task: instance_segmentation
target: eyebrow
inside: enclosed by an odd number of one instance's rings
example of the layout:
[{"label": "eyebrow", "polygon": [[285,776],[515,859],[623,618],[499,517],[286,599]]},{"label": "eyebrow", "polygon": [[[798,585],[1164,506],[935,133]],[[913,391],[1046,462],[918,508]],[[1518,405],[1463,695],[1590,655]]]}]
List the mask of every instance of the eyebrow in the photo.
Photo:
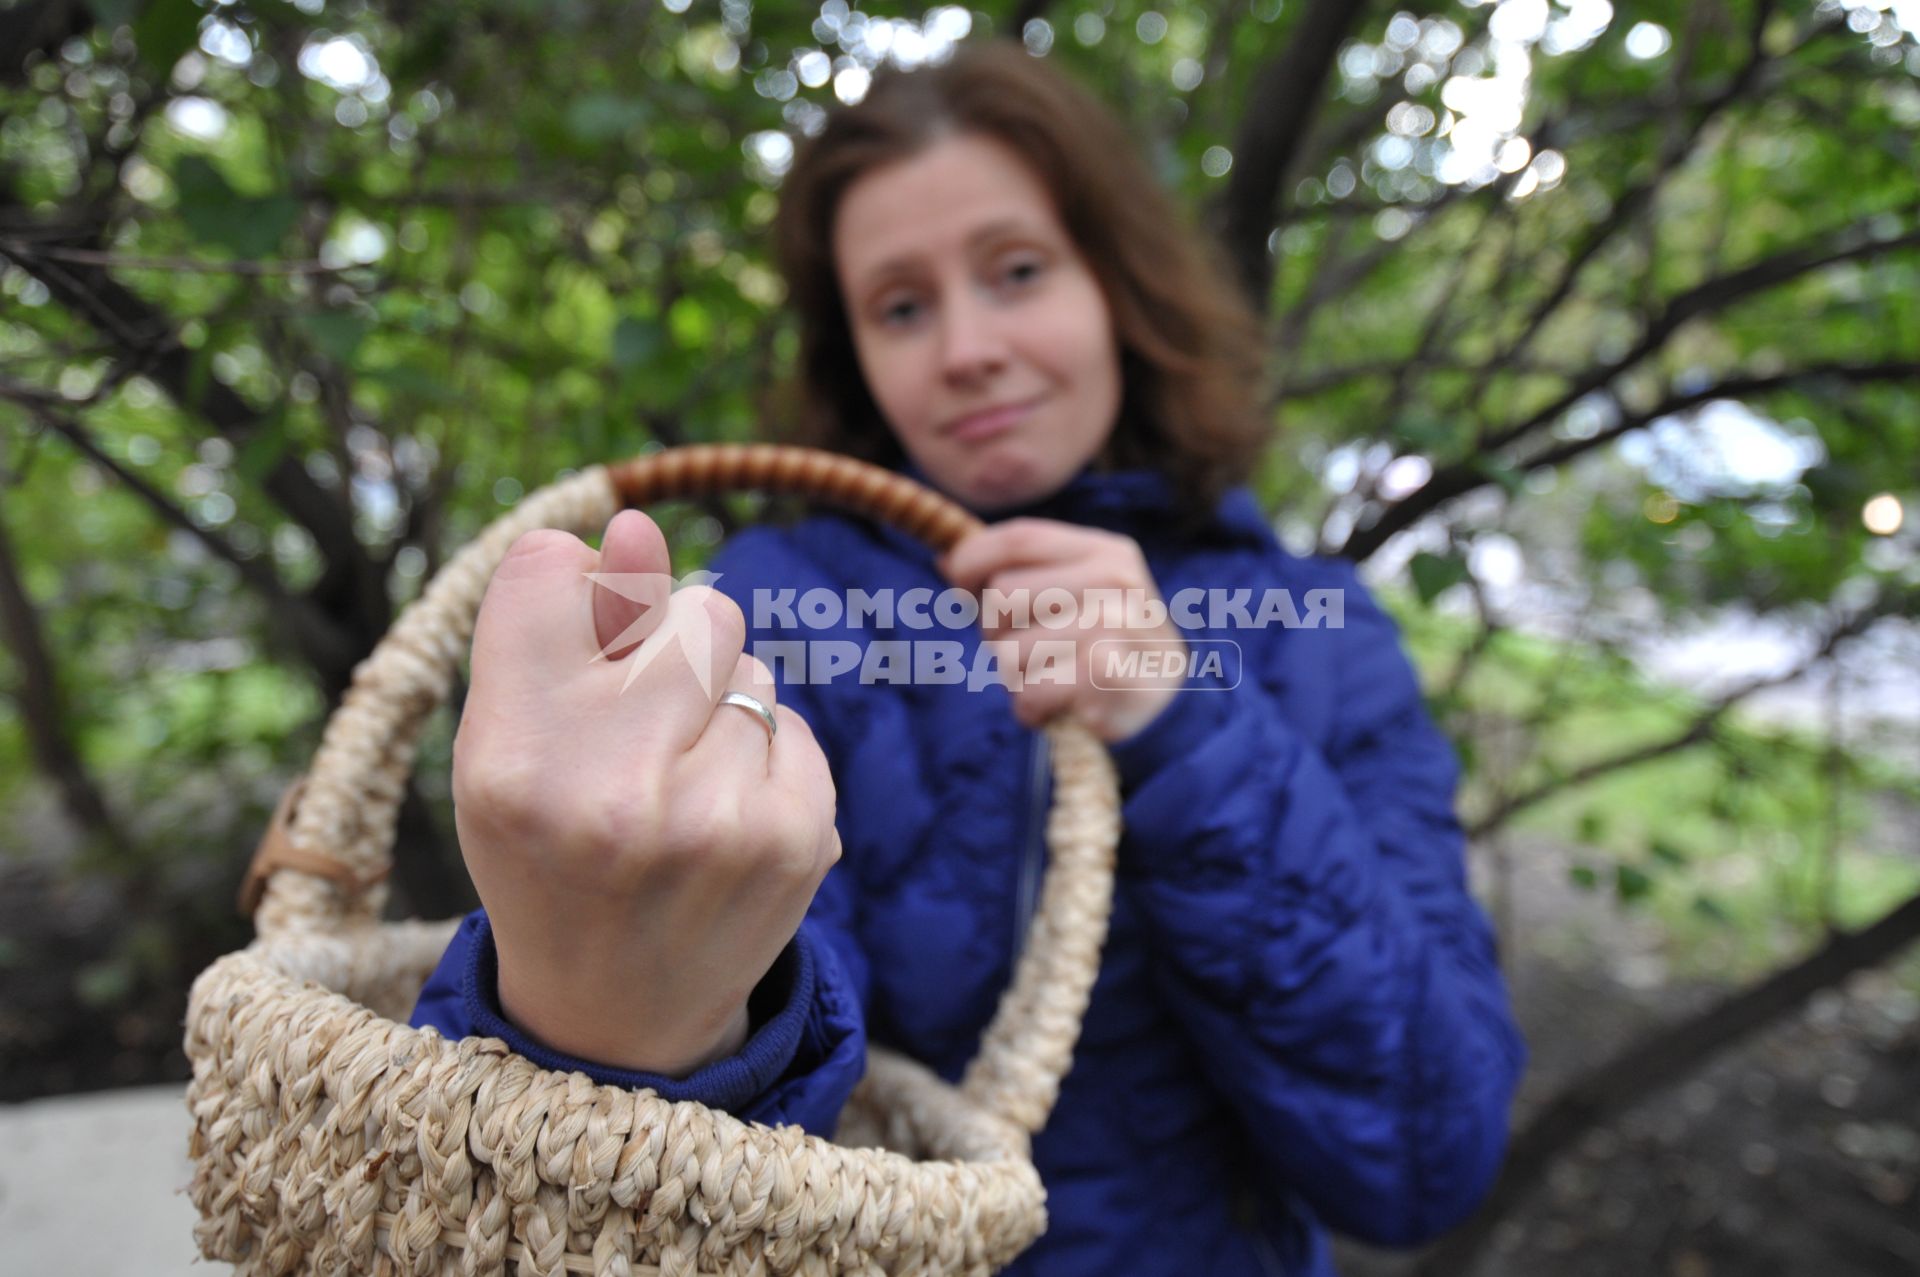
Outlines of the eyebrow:
[{"label": "eyebrow", "polygon": [[[967,237],[966,244],[970,248],[984,241],[1013,232],[1033,234],[1033,229],[1025,221],[1015,218],[1000,218],[981,226]],[[868,282],[863,289],[910,265],[913,259],[912,254],[902,254],[889,258],[868,272]]]}]

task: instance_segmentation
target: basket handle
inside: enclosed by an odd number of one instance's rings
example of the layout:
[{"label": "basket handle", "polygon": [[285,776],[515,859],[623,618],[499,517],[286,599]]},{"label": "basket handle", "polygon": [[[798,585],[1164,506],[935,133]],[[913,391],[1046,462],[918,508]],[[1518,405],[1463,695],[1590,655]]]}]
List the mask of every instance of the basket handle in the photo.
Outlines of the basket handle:
[{"label": "basket handle", "polygon": [[284,929],[331,931],[377,918],[384,901],[397,813],[420,733],[432,712],[444,701],[467,647],[487,583],[513,541],[526,531],[550,526],[592,536],[622,507],[746,489],[809,495],[889,523],[942,552],[981,523],[956,503],[902,475],[855,459],[815,449],[775,445],[696,445],[664,450],[610,466],[594,466],[533,492],[489,526],[441,569],[354,672],[350,687],[332,716],[307,774],[282,798],[242,886],[241,904],[262,935]]},{"label": "basket handle", "polygon": [[[684,445],[608,466],[593,466],[529,494],[446,563],[354,672],[350,687],[328,722],[308,772],[284,795],[243,883],[242,904],[262,937],[288,932],[338,933],[377,922],[385,901],[398,810],[426,719],[446,699],[489,580],[513,542],[526,531],[549,527],[594,535],[623,507],[738,490],[804,494],[882,521],[943,552],[981,525],[966,509],[901,474],[845,456],[805,447],[763,445]],[[1111,905],[1113,847],[1119,839],[1117,782],[1104,747],[1082,726],[1067,720],[1048,728],[1056,757],[1056,805],[1048,833],[1055,854],[1015,977],[963,1086],[977,1099],[1031,1131],[1043,1124],[1069,1060],[1097,968]]]}]

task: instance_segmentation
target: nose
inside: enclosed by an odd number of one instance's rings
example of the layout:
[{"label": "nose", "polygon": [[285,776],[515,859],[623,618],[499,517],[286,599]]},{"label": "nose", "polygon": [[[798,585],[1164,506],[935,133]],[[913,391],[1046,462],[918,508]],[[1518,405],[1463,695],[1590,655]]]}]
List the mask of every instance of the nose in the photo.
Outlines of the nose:
[{"label": "nose", "polygon": [[951,381],[958,383],[973,382],[1002,368],[1008,359],[1007,343],[989,303],[968,290],[955,290],[942,318],[941,353],[943,374]]}]

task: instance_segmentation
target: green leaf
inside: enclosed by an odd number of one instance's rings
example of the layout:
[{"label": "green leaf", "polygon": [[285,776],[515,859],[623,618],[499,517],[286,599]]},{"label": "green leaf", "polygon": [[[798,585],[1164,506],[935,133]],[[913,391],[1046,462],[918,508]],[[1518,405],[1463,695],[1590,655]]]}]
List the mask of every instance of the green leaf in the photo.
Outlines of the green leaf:
[{"label": "green leaf", "polygon": [[214,353],[210,343],[204,342],[191,349],[187,357],[187,371],[185,381],[185,402],[198,403],[205,394],[211,378],[211,360]]},{"label": "green leaf", "polygon": [[180,194],[183,214],[189,205],[208,203],[229,203],[239,197],[213,162],[204,155],[188,154],[180,158],[173,169],[173,177]]},{"label": "green leaf", "polygon": [[1492,456],[1475,457],[1473,464],[1482,474],[1498,483],[1511,496],[1521,496],[1525,491],[1525,473],[1517,467]]},{"label": "green leaf", "polygon": [[99,24],[108,27],[115,27],[131,22],[139,6],[139,0],[88,0],[87,7]]},{"label": "green leaf", "polygon": [[1632,864],[1623,863],[1617,866],[1615,886],[1617,897],[1624,902],[1633,902],[1644,898],[1652,892],[1654,881],[1645,871]]},{"label": "green leaf", "polygon": [[1802,474],[1800,481],[1806,485],[1817,506],[1823,509],[1853,512],[1876,488],[1873,479],[1858,466],[1844,461],[1833,461],[1813,467]]},{"label": "green leaf", "polygon": [[304,313],[298,317],[298,323],[319,350],[335,363],[344,365],[350,362],[352,356],[373,326],[369,321],[348,311]]},{"label": "green leaf", "polygon": [[683,297],[674,303],[668,314],[668,328],[677,347],[687,351],[702,351],[709,345],[713,334],[713,318],[707,306],[693,297]]},{"label": "green leaf", "polygon": [[653,362],[667,345],[666,333],[656,320],[628,316],[620,319],[613,332],[611,356],[616,368],[625,371]]},{"label": "green leaf", "polygon": [[632,129],[648,122],[651,113],[646,101],[612,94],[601,93],[584,95],[570,103],[566,113],[566,128],[577,140],[589,143],[606,143],[618,141]]},{"label": "green leaf", "polygon": [[288,444],[288,421],[284,411],[277,411],[261,422],[239,451],[234,464],[237,472],[251,483],[259,483],[286,452]]},{"label": "green leaf", "polygon": [[1437,419],[1403,421],[1395,431],[1396,437],[1419,451],[1428,452],[1444,451],[1453,444],[1454,428],[1444,421]]},{"label": "green leaf", "polygon": [[1690,858],[1684,850],[1668,840],[1656,837],[1649,842],[1649,851],[1656,859],[1670,866],[1678,867],[1687,864]]},{"label": "green leaf", "polygon": [[1455,743],[1455,750],[1464,776],[1472,776],[1476,774],[1480,763],[1480,753],[1477,742],[1471,737],[1462,735]]},{"label": "green leaf", "polygon": [[1450,587],[1467,579],[1468,571],[1466,562],[1458,555],[1440,555],[1425,551],[1414,554],[1409,567],[1414,584],[1423,604],[1430,605],[1438,595]]},{"label": "green leaf", "polygon": [[210,160],[201,155],[187,155],[178,160],[173,175],[180,193],[179,214],[190,233],[200,242],[225,248],[244,260],[273,255],[300,215],[300,203],[288,195],[244,196],[236,192]]},{"label": "green leaf", "polygon": [[1693,912],[1719,925],[1730,926],[1735,921],[1732,915],[1712,896],[1702,893],[1694,898],[1691,907]]},{"label": "green leaf", "polygon": [[1589,891],[1596,889],[1599,883],[1599,876],[1597,872],[1592,866],[1585,864],[1575,864],[1569,870],[1569,880],[1578,888]]},{"label": "green leaf", "polygon": [[1577,825],[1577,836],[1582,843],[1597,844],[1604,839],[1608,825],[1606,818],[1603,812],[1596,808],[1587,808],[1580,813]]},{"label": "green leaf", "polygon": [[393,365],[375,368],[358,368],[355,375],[358,379],[382,384],[396,391],[439,402],[455,399],[455,392],[443,381],[432,374],[407,365]]},{"label": "green leaf", "polygon": [[154,72],[163,77],[168,76],[180,58],[197,44],[202,11],[192,0],[150,0],[134,22],[133,31],[141,59]]}]

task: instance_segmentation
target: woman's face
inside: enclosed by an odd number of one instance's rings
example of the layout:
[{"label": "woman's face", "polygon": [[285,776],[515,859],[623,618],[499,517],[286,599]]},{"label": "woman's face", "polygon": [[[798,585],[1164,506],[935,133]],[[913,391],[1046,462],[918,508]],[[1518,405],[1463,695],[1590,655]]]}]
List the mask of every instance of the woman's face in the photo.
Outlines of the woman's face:
[{"label": "woman's face", "polygon": [[903,449],[936,485],[976,511],[987,513],[1030,502],[1055,492],[1103,449],[1119,415],[1122,385],[1117,339],[1103,291],[1058,216],[1047,191],[1016,151],[982,134],[943,137],[910,158],[869,170],[843,193],[832,233],[835,265],[858,358],[872,396]]}]

